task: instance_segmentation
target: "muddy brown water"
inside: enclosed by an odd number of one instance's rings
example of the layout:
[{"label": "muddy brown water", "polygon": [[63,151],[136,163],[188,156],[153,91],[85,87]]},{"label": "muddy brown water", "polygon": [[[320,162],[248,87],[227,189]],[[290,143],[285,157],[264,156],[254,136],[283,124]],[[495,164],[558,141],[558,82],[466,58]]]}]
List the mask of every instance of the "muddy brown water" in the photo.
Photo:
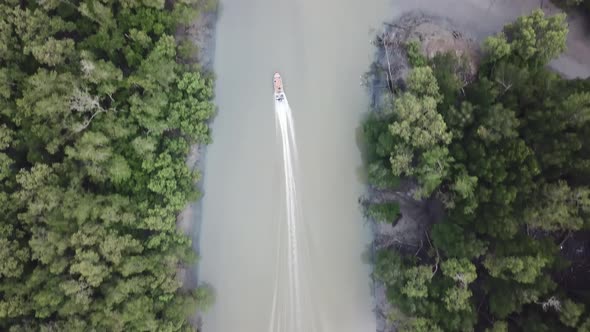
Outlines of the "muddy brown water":
[{"label": "muddy brown water", "polygon": [[[280,151],[275,130],[274,106],[272,96],[272,76],[274,71],[281,71],[294,118],[299,154],[300,207],[306,223],[314,264],[309,267],[316,309],[321,313],[324,332],[352,332],[375,331],[369,265],[363,262],[362,256],[370,241],[370,231],[365,225],[357,202],[364,189],[361,157],[357,140],[360,121],[368,106],[367,92],[360,86],[360,77],[367,69],[375,51],[369,41],[384,22],[391,20],[405,11],[419,9],[449,17],[470,28],[475,36],[483,36],[497,30],[506,22],[538,5],[539,1],[416,0],[412,1],[372,0],[221,0],[215,51],[216,97],[219,113],[213,124],[213,143],[208,149],[206,158],[200,248],[199,279],[212,285],[216,290],[216,303],[202,319],[205,332],[263,332],[268,330],[274,282],[277,228],[284,210]],[[589,68],[574,57],[563,57],[557,64],[576,73]]]},{"label": "muddy brown water", "polygon": [[208,148],[205,169],[202,231],[200,235],[200,280],[213,284],[217,296],[215,305],[204,317],[204,330],[210,332],[262,332],[268,330],[274,281],[277,225],[284,210],[281,184],[283,175],[275,127],[274,105],[272,97],[272,74],[280,70],[293,113],[299,153],[300,206],[312,238],[314,266],[309,273],[314,281],[314,298],[325,323],[324,331],[370,331],[375,329],[370,282],[370,267],[362,261],[361,255],[370,241],[370,230],[364,226],[357,201],[363,190],[363,184],[358,175],[362,165],[355,135],[362,115],[367,109],[367,95],[360,85],[360,78],[372,59],[371,29],[378,28],[392,10],[385,0],[374,1],[370,4],[352,0],[307,1],[295,0],[222,0],[217,32],[215,70],[217,76],[216,97],[219,113],[213,124],[214,143]]}]

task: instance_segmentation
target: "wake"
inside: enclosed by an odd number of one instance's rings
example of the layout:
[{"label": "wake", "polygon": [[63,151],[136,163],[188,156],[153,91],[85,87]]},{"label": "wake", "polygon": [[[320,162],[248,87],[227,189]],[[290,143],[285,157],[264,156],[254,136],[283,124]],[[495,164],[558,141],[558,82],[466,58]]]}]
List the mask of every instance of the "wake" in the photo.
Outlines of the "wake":
[{"label": "wake", "polygon": [[272,305],[268,332],[310,332],[321,331],[317,312],[314,307],[311,295],[311,284],[309,276],[309,253],[306,241],[306,228],[303,223],[297,188],[298,156],[294,126],[291,110],[286,96],[282,101],[275,101],[275,116],[277,129],[280,133],[280,141],[282,150],[285,194],[285,222],[280,222],[278,229],[278,245]]}]

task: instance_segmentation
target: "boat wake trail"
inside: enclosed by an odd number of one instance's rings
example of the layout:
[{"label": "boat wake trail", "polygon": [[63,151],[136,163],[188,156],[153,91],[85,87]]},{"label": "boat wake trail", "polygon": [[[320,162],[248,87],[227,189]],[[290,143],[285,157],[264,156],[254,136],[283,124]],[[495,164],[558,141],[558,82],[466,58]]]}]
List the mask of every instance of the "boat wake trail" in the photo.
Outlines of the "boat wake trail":
[{"label": "boat wake trail", "polygon": [[306,230],[302,218],[297,189],[298,157],[295,133],[291,109],[285,95],[284,99],[275,101],[275,111],[277,134],[280,130],[280,138],[282,150],[285,194],[285,220],[279,223],[278,232],[278,247],[276,259],[276,266],[271,314],[268,332],[317,332],[321,331],[318,314],[314,307],[311,295],[311,284],[309,276],[310,264]]}]

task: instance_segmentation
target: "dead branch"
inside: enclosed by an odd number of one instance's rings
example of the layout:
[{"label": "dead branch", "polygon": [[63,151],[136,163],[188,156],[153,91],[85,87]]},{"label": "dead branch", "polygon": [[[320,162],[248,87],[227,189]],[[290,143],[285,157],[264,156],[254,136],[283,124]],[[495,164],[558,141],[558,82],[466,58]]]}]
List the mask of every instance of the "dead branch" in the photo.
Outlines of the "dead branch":
[{"label": "dead branch", "polygon": [[423,241],[421,238],[420,242],[420,246],[416,252],[415,255],[416,257],[418,254],[421,250],[423,246]]},{"label": "dead branch", "polygon": [[[413,247],[417,247],[417,246],[412,244],[406,243],[401,241],[396,238],[390,238],[383,241],[384,242],[377,243],[377,247],[384,248],[385,248],[389,247],[395,243],[398,243],[399,245]],[[375,241],[378,242],[380,241]]]},{"label": "dead branch", "polygon": [[389,55],[388,48],[385,42],[385,36],[386,34],[384,33],[381,38],[382,43],[385,50],[388,66],[388,84],[391,91],[393,92],[393,86],[392,88],[393,81],[393,77],[391,71],[391,66],[390,59]]},{"label": "dead branch", "polygon": [[403,30],[409,30],[409,27],[405,27],[398,24],[390,23],[385,22],[387,23],[383,23],[386,25],[390,27],[391,27]]},{"label": "dead branch", "polygon": [[429,238],[428,232],[426,230],[424,231],[428,242],[431,247],[431,248],[435,249],[436,257],[435,267],[431,278],[434,277],[434,276],[438,270],[438,266],[440,261],[440,255],[438,249],[434,246],[432,244]]},{"label": "dead branch", "polygon": [[82,131],[87,128],[95,117],[100,113],[106,113],[106,110],[102,109],[98,109],[97,111],[93,113],[91,117],[85,121],[82,125],[74,130],[74,132],[78,133]]},{"label": "dead branch", "polygon": [[512,86],[512,84],[506,84],[505,82],[498,79],[496,79],[495,82],[503,86],[504,90],[503,93],[506,93]]},{"label": "dead branch", "polygon": [[572,232],[570,231],[569,231],[561,242],[560,241],[559,248],[561,249],[566,241],[572,236]]}]

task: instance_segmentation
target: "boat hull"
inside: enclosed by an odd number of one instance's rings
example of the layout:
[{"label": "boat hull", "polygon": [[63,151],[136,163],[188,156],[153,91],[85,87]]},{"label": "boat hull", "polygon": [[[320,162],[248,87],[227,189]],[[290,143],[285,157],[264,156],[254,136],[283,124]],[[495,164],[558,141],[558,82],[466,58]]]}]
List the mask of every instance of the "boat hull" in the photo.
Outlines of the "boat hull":
[{"label": "boat hull", "polygon": [[273,82],[275,99],[277,101],[282,101],[286,98],[284,93],[282,79],[279,73],[278,72],[274,74],[273,78]]}]

